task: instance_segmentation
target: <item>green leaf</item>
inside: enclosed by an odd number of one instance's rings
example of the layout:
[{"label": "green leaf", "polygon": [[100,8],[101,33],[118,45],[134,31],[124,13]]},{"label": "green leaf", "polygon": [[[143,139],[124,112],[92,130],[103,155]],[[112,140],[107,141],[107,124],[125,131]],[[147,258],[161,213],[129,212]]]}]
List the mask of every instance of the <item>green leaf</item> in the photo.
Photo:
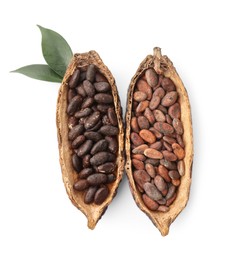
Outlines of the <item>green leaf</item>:
[{"label": "green leaf", "polygon": [[44,58],[47,63],[51,69],[55,71],[56,73],[62,77],[63,77],[69,64],[69,63],[73,56],[72,50],[64,38],[56,32],[46,28],[44,28],[38,25],[42,35],[42,50]]},{"label": "green leaf", "polygon": [[64,79],[55,72],[47,65],[39,64],[33,64],[35,65],[31,65],[25,66],[13,71],[10,72],[13,72],[20,73],[32,78],[45,81],[54,82],[62,82],[62,79]]}]

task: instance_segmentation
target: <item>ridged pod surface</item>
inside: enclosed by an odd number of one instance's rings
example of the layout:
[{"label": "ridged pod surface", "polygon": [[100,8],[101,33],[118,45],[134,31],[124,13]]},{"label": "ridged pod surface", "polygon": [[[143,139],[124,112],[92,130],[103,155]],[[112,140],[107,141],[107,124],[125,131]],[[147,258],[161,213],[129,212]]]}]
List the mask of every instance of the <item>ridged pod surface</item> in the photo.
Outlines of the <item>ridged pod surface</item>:
[{"label": "ridged pod surface", "polygon": [[[190,104],[187,92],[181,79],[171,61],[167,56],[162,56],[160,48],[155,47],[153,56],[149,54],[140,65],[136,73],[132,79],[129,87],[127,100],[126,121],[126,136],[125,140],[126,158],[126,171],[128,178],[131,191],[135,201],[139,208],[144,212],[145,212],[159,230],[163,236],[167,235],[171,224],[185,207],[188,202],[191,182],[191,176],[193,157],[193,139],[191,115]],[[132,163],[131,152],[134,141],[135,134],[131,137],[131,130],[132,108],[134,100],[134,91],[137,81],[144,78],[145,71],[150,68],[155,70],[156,74],[159,76],[171,79],[175,86],[181,111],[181,116],[180,118],[182,125],[184,131],[182,137],[184,145],[185,156],[183,160],[185,168],[185,174],[181,178],[181,182],[178,180],[173,180],[173,183],[178,186],[176,197],[172,204],[167,207],[160,205],[160,211],[156,210],[158,207],[158,203],[148,198],[146,194],[142,195],[143,189],[138,186],[134,179],[133,171],[134,167],[144,167],[142,162],[138,164],[136,158]],[[148,91],[144,89],[145,94],[136,91],[135,101],[136,100],[144,100],[145,96],[150,100]],[[148,130],[142,130],[140,136],[150,143],[153,143],[149,140],[152,136]],[[148,106],[147,101],[142,101],[136,111],[138,115]],[[150,150],[153,154],[154,149],[147,149],[147,144],[139,145],[140,148],[146,149],[146,153],[139,155],[139,158],[143,158]],[[149,107],[154,110],[155,102],[158,104],[160,100],[154,100],[154,106],[153,106],[150,101]],[[160,112],[157,116],[159,121],[164,121],[162,113]],[[156,190],[153,184],[145,184],[143,188],[148,188],[150,186]],[[150,209],[145,205],[144,200],[148,203],[151,200]],[[142,126],[145,128],[144,122],[138,122]],[[148,134],[145,136],[141,134],[146,131]],[[147,180],[142,180],[146,182],[150,180],[147,174]],[[166,147],[169,148],[168,143],[165,143]],[[168,155],[168,150],[163,153]],[[177,97],[171,96],[172,100]],[[164,123],[160,122],[157,127]],[[151,119],[147,113],[146,117]],[[143,119],[141,115],[138,119]],[[159,175],[158,179],[163,179]],[[136,137],[135,141],[140,140]],[[165,99],[162,103],[165,104]],[[171,135],[169,132],[167,135]],[[131,138],[133,142],[131,144]],[[158,193],[158,195],[163,196]]]},{"label": "ridged pod surface", "polygon": [[[122,119],[122,111],[115,81],[111,73],[99,56],[95,51],[90,51],[87,53],[79,54],[75,54],[65,74],[59,92],[57,104],[56,120],[58,133],[58,139],[60,162],[63,180],[66,190],[70,199],[75,206],[84,213],[88,220],[88,226],[90,229],[94,229],[98,221],[102,216],[116,194],[118,186],[122,178],[124,167],[124,131]],[[73,167],[71,162],[72,158],[72,152],[71,145],[68,139],[69,128],[68,127],[69,122],[68,121],[69,117],[67,112],[68,102],[67,98],[69,89],[68,82],[77,68],[82,70],[92,64],[96,66],[97,71],[104,76],[111,87],[111,91],[113,98],[115,114],[116,114],[118,123],[117,122],[118,132],[117,138],[118,142],[118,149],[116,155],[117,157],[115,162],[116,166],[115,174],[116,178],[114,182],[108,184],[109,194],[105,201],[99,205],[94,203],[86,204],[84,201],[84,192],[78,192],[73,187],[78,175]]]}]

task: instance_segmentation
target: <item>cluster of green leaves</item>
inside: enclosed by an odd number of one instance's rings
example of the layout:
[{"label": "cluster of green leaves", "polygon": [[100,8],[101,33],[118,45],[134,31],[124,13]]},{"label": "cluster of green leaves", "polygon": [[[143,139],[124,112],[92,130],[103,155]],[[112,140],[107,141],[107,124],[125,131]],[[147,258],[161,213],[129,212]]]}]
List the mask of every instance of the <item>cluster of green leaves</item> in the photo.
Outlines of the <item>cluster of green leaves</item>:
[{"label": "cluster of green leaves", "polygon": [[54,82],[61,82],[63,78],[70,61],[73,55],[72,51],[69,45],[63,37],[55,31],[42,27],[38,25],[42,35],[42,52],[45,60],[47,64],[36,64],[25,66],[11,72],[15,72],[20,73],[32,78],[45,81]]}]

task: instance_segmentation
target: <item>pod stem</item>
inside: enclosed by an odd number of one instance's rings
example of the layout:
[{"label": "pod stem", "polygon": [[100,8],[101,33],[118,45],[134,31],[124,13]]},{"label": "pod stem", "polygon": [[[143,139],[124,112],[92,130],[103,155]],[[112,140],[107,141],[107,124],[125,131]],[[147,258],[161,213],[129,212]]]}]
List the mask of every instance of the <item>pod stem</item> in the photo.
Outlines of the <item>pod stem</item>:
[{"label": "pod stem", "polygon": [[160,67],[161,63],[161,59],[162,55],[161,52],[161,48],[157,47],[156,46],[153,50],[153,54],[154,66],[154,70],[159,74],[161,74],[161,69]]}]

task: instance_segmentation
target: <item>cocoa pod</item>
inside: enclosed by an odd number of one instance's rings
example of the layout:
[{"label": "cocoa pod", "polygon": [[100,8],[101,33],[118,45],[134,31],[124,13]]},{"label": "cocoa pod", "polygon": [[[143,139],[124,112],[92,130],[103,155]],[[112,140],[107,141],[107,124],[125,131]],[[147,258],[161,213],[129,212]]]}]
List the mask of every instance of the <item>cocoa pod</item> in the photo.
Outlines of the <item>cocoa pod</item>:
[{"label": "cocoa pod", "polygon": [[[64,184],[69,197],[72,202],[88,219],[88,227],[93,230],[97,223],[111,202],[115,195],[119,184],[122,178],[124,166],[124,129],[122,121],[120,102],[114,78],[99,56],[94,50],[89,52],[81,54],[75,54],[68,67],[61,85],[59,92],[57,106],[57,121],[58,138],[60,162]],[[110,174],[105,174],[102,180],[93,180],[88,170],[83,171],[84,168],[92,168],[91,162],[98,164],[93,158],[98,154],[104,152],[95,153],[105,149],[106,145],[109,157],[103,165],[97,166],[101,171]],[[107,113],[109,107],[109,119],[112,119],[114,139],[111,143],[107,141],[95,144],[104,138],[106,128],[101,134],[97,131],[102,127],[102,117],[99,116],[100,113]],[[71,144],[79,135],[83,135],[87,140],[79,146],[77,155],[72,150]],[[77,125],[73,126],[69,133],[68,123],[70,118],[75,113],[79,120]],[[68,102],[68,91],[72,92],[71,88],[78,92],[74,98],[70,92],[70,99]],[[102,183],[107,179],[108,184],[102,184],[95,188],[91,188],[91,184]],[[109,170],[111,164],[110,161],[115,162],[115,166]],[[80,179],[80,170],[84,179]],[[77,148],[77,139],[74,144]],[[91,155],[91,150],[96,154]],[[80,71],[80,77],[78,80],[78,76]],[[80,156],[80,160],[75,156]],[[84,149],[80,149],[84,145]],[[112,149],[112,154],[109,153]],[[87,150],[90,153],[86,154]]]},{"label": "cocoa pod", "polygon": [[[137,205],[141,210],[147,214],[154,224],[160,231],[163,236],[168,234],[170,225],[185,207],[188,201],[191,181],[191,175],[193,156],[193,141],[191,117],[190,105],[187,92],[181,80],[172,63],[168,57],[161,54],[160,48],[154,48],[154,55],[148,55],[140,65],[130,84],[128,92],[128,98],[126,114],[126,170],[132,194]],[[144,160],[144,165],[146,170],[150,171],[149,167],[150,159],[158,157],[158,153],[154,152],[155,149],[163,154],[164,158],[160,160],[160,165],[154,166],[158,175],[154,181],[155,174],[152,169],[150,180],[144,180],[145,184],[138,182],[137,175],[137,171],[132,165],[132,157],[134,153],[152,157]],[[140,129],[137,127],[136,118],[143,116],[143,111],[138,114],[134,109],[140,105],[138,98],[133,99],[133,94],[137,91],[145,92],[147,99],[141,98],[142,102],[149,101],[149,108],[151,109],[156,122],[150,121],[150,129]],[[143,139],[145,143],[138,147],[134,147],[131,143],[130,136],[131,132],[136,132]],[[145,131],[150,131],[157,137],[149,140],[151,135]],[[154,142],[158,142],[166,144],[155,147]],[[161,191],[162,195],[157,192],[156,185]],[[159,104],[159,99],[155,100],[155,95],[161,99]],[[144,116],[149,120],[146,112]],[[169,161],[166,159],[177,160],[178,161]],[[140,190],[140,184],[144,185]],[[156,72],[156,76],[152,75]],[[150,147],[153,143],[154,147]],[[168,148],[170,151],[164,150]],[[156,80],[158,78],[158,85]],[[178,140],[182,141],[180,144]]]}]

